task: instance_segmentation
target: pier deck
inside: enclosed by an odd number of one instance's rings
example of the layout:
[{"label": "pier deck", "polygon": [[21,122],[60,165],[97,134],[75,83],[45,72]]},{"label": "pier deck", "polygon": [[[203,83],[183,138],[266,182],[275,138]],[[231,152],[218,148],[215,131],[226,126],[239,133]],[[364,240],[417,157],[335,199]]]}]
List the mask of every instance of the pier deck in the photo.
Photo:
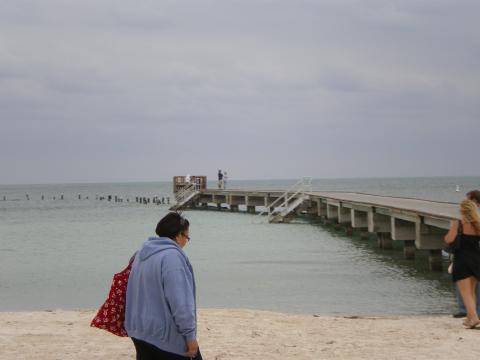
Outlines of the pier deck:
[{"label": "pier deck", "polygon": [[411,198],[406,198],[386,196],[358,193],[336,192],[309,192],[308,194],[314,197],[317,197],[351,202],[368,206],[389,208],[394,210],[403,211],[414,212],[420,215],[424,215],[448,219],[452,220],[460,218],[459,208],[458,204]]}]

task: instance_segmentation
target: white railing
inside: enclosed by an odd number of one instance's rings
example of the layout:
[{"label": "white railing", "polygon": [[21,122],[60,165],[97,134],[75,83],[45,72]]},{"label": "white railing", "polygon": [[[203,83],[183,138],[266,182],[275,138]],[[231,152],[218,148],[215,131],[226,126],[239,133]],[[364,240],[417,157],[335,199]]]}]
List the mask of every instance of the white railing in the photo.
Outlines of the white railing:
[{"label": "white railing", "polygon": [[184,188],[178,191],[175,195],[175,197],[177,204],[181,204],[189,197],[200,190],[200,179],[196,179],[198,180],[194,183],[187,184]]},{"label": "white railing", "polygon": [[266,209],[261,212],[257,215],[257,219],[267,214],[267,221],[271,221],[275,213],[277,208],[281,208],[283,210],[288,209],[289,203],[292,199],[299,197],[304,198],[306,191],[312,191],[312,177],[303,177],[287,190],[278,198],[272,203],[267,205]]}]

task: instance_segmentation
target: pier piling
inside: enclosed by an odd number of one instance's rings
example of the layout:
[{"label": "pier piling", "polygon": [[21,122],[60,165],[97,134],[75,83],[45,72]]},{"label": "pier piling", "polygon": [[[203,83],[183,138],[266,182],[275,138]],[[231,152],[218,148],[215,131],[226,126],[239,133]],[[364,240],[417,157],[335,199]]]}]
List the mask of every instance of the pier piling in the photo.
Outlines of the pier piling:
[{"label": "pier piling", "polygon": [[379,248],[386,249],[384,250],[389,250],[393,248],[393,244],[392,239],[390,235],[390,233],[386,233],[380,232],[376,234],[378,235],[377,236]]},{"label": "pier piling", "polygon": [[429,250],[429,260],[430,270],[433,271],[442,271],[442,257],[441,250]]},{"label": "pier piling", "polygon": [[405,240],[404,243],[404,249],[403,247],[404,254],[404,258],[408,260],[414,260],[415,258],[415,240]]}]

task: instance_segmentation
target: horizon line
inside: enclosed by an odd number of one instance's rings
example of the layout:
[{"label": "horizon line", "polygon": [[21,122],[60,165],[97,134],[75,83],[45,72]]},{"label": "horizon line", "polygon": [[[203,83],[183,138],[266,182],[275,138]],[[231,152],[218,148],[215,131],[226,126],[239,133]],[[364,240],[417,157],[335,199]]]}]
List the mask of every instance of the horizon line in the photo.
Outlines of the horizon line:
[{"label": "horizon line", "polygon": [[[136,181],[132,180],[118,181],[97,181],[75,182],[49,182],[27,183],[19,182],[21,183],[0,183],[0,186],[30,185],[73,185],[108,184],[118,184],[141,183],[168,183],[173,181],[171,180],[165,180],[146,180]],[[356,177],[312,177],[312,180],[343,180],[366,179],[411,179],[434,178],[471,178],[480,177],[480,175],[462,175],[458,176],[435,175],[431,176],[378,176]],[[259,178],[255,179],[251,178],[229,178],[228,182],[243,181],[292,181],[297,180],[302,177],[290,178]],[[216,178],[209,180],[207,177],[207,181],[217,182]]]}]

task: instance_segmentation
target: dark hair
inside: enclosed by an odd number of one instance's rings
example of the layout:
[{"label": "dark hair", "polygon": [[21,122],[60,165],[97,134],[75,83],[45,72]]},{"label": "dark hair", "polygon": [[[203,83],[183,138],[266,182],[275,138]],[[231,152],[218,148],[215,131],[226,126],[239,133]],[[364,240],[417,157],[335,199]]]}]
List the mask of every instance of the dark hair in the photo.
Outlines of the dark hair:
[{"label": "dark hair", "polygon": [[156,234],[160,237],[167,237],[174,240],[177,235],[189,229],[189,221],[183,217],[178,213],[174,212],[170,212],[159,221],[156,228]]},{"label": "dark hair", "polygon": [[471,190],[473,191],[469,191],[466,195],[467,199],[471,200],[477,203],[478,204],[480,204],[480,190]]}]

